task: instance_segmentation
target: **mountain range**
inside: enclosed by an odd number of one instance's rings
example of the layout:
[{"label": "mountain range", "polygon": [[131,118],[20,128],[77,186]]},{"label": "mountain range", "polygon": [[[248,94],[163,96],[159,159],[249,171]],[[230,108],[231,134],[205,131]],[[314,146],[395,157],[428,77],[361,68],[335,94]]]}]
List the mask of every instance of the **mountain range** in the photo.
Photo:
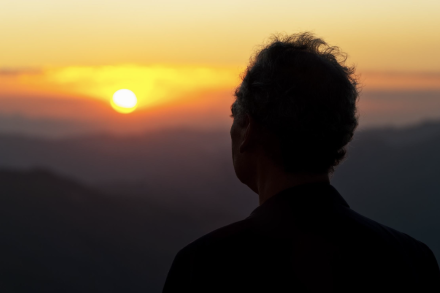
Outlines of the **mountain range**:
[{"label": "mountain range", "polygon": [[[1,235],[0,249],[2,256],[0,290],[6,292],[160,292],[172,259],[179,249],[193,240],[214,229],[246,217],[258,204],[257,196],[235,177],[231,159],[229,133],[225,131],[197,131],[186,129],[176,129],[133,136],[116,136],[101,134],[54,139],[9,134],[0,136],[0,199]],[[404,128],[381,128],[358,131],[348,148],[348,156],[331,177],[331,181],[353,209],[368,217],[408,234],[428,245],[440,260],[440,184],[440,122],[432,121]]]}]

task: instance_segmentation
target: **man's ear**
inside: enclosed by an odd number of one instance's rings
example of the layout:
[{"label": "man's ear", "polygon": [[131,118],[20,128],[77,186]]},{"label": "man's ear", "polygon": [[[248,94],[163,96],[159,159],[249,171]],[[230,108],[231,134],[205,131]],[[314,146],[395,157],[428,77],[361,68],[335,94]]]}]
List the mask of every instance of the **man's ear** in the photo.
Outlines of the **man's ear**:
[{"label": "man's ear", "polygon": [[254,139],[255,130],[256,124],[255,126],[255,121],[247,114],[246,113],[245,121],[242,132],[241,137],[241,143],[239,149],[240,153],[247,151],[252,148]]}]

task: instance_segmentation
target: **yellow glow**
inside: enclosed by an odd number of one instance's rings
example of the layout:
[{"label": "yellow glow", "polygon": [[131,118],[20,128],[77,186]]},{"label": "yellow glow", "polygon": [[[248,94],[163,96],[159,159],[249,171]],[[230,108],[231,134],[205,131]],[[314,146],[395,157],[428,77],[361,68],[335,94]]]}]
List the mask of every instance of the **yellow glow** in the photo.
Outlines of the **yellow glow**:
[{"label": "yellow glow", "polygon": [[125,114],[133,112],[136,108],[137,104],[137,99],[134,93],[131,91],[127,89],[122,89],[115,92],[111,100],[111,104],[114,109],[119,112]]},{"label": "yellow glow", "polygon": [[196,93],[207,91],[222,90],[233,90],[240,82],[239,73],[244,69],[239,67],[199,66],[186,66],[152,65],[148,66],[136,65],[119,65],[117,66],[82,66],[42,69],[40,74],[25,74],[19,76],[21,83],[33,87],[43,87],[54,90],[59,89],[69,94],[74,94],[107,101],[118,89],[129,89],[137,94],[137,108],[144,108],[179,100],[183,98],[187,99]]}]

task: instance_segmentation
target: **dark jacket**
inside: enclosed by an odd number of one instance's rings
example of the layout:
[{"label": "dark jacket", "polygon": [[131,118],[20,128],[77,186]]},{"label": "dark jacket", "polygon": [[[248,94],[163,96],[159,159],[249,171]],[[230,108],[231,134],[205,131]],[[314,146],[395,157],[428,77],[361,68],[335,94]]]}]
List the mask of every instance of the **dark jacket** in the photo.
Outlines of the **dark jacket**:
[{"label": "dark jacket", "polygon": [[378,223],[353,211],[335,188],[326,183],[302,185],[287,189],[269,199],[256,209],[245,219],[214,231],[202,237],[185,247],[177,254],[168,275],[163,292],[357,292],[440,292],[440,274],[438,265],[432,251],[423,243],[405,234]]}]

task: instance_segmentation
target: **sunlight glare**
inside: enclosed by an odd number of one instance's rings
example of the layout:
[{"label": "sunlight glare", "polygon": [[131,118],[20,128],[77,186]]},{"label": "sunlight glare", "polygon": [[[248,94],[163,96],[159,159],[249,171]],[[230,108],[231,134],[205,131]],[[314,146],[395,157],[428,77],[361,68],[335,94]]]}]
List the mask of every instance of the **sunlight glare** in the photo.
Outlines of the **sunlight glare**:
[{"label": "sunlight glare", "polygon": [[112,107],[117,111],[125,114],[133,112],[136,108],[137,104],[137,99],[134,93],[131,91],[127,89],[120,89],[114,93],[111,103]]}]

